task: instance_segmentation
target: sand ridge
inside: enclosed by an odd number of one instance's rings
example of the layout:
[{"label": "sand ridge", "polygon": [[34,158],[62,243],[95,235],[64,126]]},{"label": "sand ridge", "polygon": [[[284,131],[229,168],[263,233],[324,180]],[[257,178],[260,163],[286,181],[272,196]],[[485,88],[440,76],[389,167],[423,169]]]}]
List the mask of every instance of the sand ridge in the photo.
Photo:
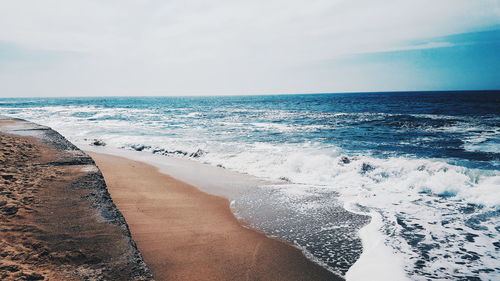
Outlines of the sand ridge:
[{"label": "sand ridge", "polygon": [[[102,175],[90,158],[49,128],[19,120],[0,120],[0,149],[0,280],[153,280],[132,240],[123,219],[107,194]],[[6,133],[5,126],[16,125],[16,132],[34,129],[37,136],[24,136]]]}]

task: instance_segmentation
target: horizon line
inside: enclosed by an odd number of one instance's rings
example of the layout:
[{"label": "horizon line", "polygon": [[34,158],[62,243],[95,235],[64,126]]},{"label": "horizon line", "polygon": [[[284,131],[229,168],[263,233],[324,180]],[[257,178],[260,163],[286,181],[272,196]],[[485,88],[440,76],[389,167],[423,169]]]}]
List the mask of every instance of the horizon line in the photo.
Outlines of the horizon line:
[{"label": "horizon line", "polygon": [[205,94],[197,95],[199,94],[183,95],[94,95],[62,96],[33,96],[11,97],[13,96],[0,97],[0,99],[12,99],[35,98],[115,98],[138,97],[152,97],[150,98],[159,97],[236,97],[259,96],[273,96],[296,95],[317,95],[340,94],[371,94],[400,93],[434,93],[457,92],[465,93],[468,92],[500,92],[500,89],[491,89],[465,90],[413,90],[407,91],[401,90],[379,91],[353,91],[331,92],[315,92],[293,93],[275,93],[253,94]]}]

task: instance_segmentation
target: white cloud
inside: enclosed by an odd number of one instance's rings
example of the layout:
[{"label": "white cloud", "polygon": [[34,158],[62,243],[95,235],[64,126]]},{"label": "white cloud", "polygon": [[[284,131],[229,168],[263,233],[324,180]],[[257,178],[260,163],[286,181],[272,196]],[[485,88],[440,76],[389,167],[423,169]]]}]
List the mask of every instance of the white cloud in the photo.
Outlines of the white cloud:
[{"label": "white cloud", "polygon": [[[415,46],[408,42],[456,33],[472,31],[500,23],[500,0],[325,0],[308,1],[286,0],[244,1],[214,0],[210,1],[152,0],[75,0],[71,1],[53,0],[38,1],[16,0],[0,0],[0,40],[30,49],[81,53],[76,58],[63,61],[59,66],[47,69],[42,73],[30,69],[13,73],[0,75],[0,82],[5,85],[2,92],[50,94],[51,89],[61,96],[72,88],[81,94],[199,94],[286,91],[298,92],[303,91],[336,90],[331,81],[301,81],[300,86],[290,80],[303,79],[292,75],[290,69],[310,63],[351,54],[420,48],[441,47],[433,43]],[[38,88],[30,88],[18,82],[22,79],[31,79]],[[333,69],[332,73],[339,74],[343,72]],[[54,89],[55,80],[59,86]]]}]

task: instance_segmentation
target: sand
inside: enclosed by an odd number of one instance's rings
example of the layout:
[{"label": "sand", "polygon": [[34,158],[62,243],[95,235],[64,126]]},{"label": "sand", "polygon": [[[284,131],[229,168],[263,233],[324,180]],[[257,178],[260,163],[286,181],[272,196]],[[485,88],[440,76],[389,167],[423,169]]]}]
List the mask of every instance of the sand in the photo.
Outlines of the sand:
[{"label": "sand", "polygon": [[144,163],[105,154],[89,153],[103,173],[112,199],[125,217],[135,240],[147,264],[151,269],[156,280],[344,280],[305,258],[301,251],[283,242],[267,237],[263,234],[245,227],[231,213],[228,200],[204,193],[194,187],[159,172],[157,168]]},{"label": "sand", "polygon": [[[131,238],[123,218],[110,199],[101,174],[91,159],[50,128],[19,120],[0,119],[0,280],[89,280],[133,280],[138,281],[153,280]],[[3,132],[7,126],[16,126],[15,133],[33,134],[38,136],[22,136]]]}]

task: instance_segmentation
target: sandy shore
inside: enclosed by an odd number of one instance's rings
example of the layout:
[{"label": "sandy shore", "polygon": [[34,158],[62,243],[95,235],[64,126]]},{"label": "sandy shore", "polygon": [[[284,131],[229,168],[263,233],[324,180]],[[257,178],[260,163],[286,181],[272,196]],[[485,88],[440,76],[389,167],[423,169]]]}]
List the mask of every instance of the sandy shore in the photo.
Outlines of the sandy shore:
[{"label": "sandy shore", "polygon": [[161,173],[154,167],[147,164],[109,155],[89,153],[103,173],[110,193],[115,203],[124,215],[134,238],[145,260],[157,280],[343,280],[330,272],[306,259],[298,249],[279,241],[265,237],[262,233],[243,227],[230,211],[229,203],[226,199],[204,193],[194,187]]},{"label": "sandy shore", "polygon": [[66,281],[89,280],[131,280],[140,281],[153,280],[151,275],[131,238],[123,217],[110,198],[101,174],[90,157],[74,146],[56,132],[47,127],[40,126],[26,121],[0,117],[0,280],[62,280]]}]

